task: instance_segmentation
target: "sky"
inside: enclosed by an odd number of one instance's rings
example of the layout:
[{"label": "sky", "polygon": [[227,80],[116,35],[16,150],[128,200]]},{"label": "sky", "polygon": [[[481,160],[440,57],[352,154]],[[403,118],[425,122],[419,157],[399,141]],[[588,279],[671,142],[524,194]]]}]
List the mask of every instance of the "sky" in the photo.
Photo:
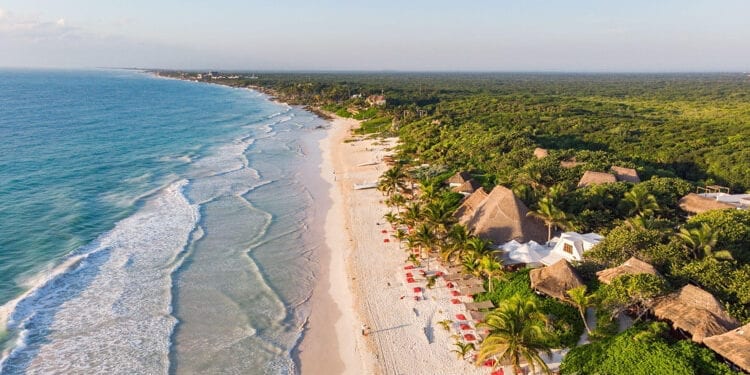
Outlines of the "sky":
[{"label": "sky", "polygon": [[0,67],[69,68],[120,67],[232,70],[498,71],[643,72],[750,72],[750,0],[528,0],[402,1],[318,0],[216,0],[208,1],[186,0],[0,0]]}]

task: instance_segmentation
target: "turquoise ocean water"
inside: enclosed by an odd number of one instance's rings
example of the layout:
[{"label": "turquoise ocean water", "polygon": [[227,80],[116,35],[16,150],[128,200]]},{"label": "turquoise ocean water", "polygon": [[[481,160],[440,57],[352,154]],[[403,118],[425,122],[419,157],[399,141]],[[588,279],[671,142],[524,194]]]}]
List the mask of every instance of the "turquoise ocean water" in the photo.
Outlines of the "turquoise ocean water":
[{"label": "turquoise ocean water", "polygon": [[315,251],[321,244],[312,220],[321,211],[326,184],[317,176],[322,120],[305,111],[272,102],[255,91],[157,78],[136,71],[46,71],[0,70],[0,350],[0,373],[296,373],[292,354],[307,315],[306,303],[314,285],[318,265]]}]

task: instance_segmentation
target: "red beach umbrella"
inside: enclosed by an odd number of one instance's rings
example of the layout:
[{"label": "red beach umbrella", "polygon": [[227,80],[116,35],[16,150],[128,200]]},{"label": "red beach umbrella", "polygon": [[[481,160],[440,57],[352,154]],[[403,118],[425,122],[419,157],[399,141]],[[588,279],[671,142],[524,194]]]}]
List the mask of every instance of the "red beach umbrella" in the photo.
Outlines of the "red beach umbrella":
[{"label": "red beach umbrella", "polygon": [[461,320],[466,320],[466,318],[464,314],[456,314],[456,319]]}]

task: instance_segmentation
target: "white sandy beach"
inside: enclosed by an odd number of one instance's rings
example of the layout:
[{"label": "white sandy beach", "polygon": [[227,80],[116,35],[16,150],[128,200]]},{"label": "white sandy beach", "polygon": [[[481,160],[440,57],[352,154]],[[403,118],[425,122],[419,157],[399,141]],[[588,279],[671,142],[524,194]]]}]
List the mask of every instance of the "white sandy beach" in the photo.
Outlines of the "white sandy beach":
[{"label": "white sandy beach", "polygon": [[[302,374],[490,374],[490,368],[478,368],[468,362],[460,360],[451,352],[459,324],[455,323],[449,333],[436,322],[444,320],[456,321],[455,314],[468,314],[462,305],[451,304],[452,295],[441,278],[434,289],[424,289],[424,282],[407,283],[404,270],[406,254],[392,236],[391,228],[384,224],[383,215],[389,210],[382,202],[383,196],[375,189],[353,190],[354,183],[375,182],[387,166],[379,160],[387,146],[370,139],[344,143],[351,137],[349,130],[359,124],[355,120],[335,119],[327,137],[320,143],[325,156],[321,169],[323,177],[333,183],[331,191],[332,206],[327,216],[325,227],[326,242],[331,251],[328,268],[322,277],[328,279],[315,293],[307,332],[300,348]],[[360,333],[363,324],[369,326],[371,333],[365,337]],[[421,287],[424,292],[414,293],[414,287]],[[335,305],[326,307],[326,300],[332,300]],[[365,166],[358,165],[375,161],[379,163]],[[330,329],[333,320],[335,336]],[[414,296],[419,296],[421,301],[415,301]],[[463,333],[478,333],[472,330]]]}]

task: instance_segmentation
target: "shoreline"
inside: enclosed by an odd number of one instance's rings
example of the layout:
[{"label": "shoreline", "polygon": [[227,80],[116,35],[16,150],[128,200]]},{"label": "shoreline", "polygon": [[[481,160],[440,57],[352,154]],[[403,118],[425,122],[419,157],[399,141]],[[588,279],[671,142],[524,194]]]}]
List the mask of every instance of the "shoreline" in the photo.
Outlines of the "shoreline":
[{"label": "shoreline", "polygon": [[[322,154],[322,162],[319,167],[320,177],[329,184],[328,197],[330,204],[324,220],[324,240],[326,248],[325,254],[320,253],[321,265],[320,278],[311,298],[311,312],[302,338],[297,350],[301,374],[351,374],[374,373],[366,364],[365,342],[360,335],[352,335],[363,324],[355,309],[356,297],[352,290],[349,262],[351,261],[352,241],[348,216],[346,210],[349,192],[340,176],[344,169],[341,158],[341,149],[352,128],[359,124],[357,120],[334,118],[327,134],[318,144]],[[338,358],[333,358],[332,353],[338,353]]]}]

